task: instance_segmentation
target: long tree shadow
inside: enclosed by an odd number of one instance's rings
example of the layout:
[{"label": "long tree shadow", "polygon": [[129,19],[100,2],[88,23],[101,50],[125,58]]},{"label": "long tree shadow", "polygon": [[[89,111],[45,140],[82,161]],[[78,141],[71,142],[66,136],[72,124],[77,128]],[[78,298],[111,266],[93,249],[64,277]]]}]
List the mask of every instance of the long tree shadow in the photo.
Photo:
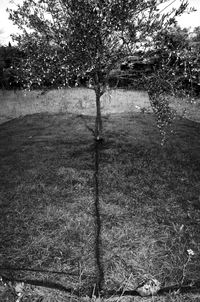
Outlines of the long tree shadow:
[{"label": "long tree shadow", "polygon": [[96,284],[96,294],[99,295],[99,294],[103,288],[104,280],[104,273],[102,256],[101,249],[102,244],[101,241],[101,218],[100,211],[99,190],[99,173],[100,153],[100,146],[102,142],[98,140],[95,140],[94,145],[94,150],[95,150],[94,154],[95,160],[94,181],[94,190],[95,198],[94,207],[95,227],[95,243],[94,247],[95,251],[96,270],[96,279],[97,277]]}]

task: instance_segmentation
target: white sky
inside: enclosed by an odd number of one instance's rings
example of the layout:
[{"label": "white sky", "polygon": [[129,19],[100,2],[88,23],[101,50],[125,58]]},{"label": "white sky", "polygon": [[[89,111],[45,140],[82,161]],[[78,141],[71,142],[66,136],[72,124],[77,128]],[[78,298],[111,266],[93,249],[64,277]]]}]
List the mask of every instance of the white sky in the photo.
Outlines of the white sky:
[{"label": "white sky", "polygon": [[[0,0],[0,45],[4,45],[8,44],[9,40],[12,44],[12,40],[10,36],[11,33],[17,33],[18,29],[15,25],[14,27],[12,23],[8,18],[8,13],[6,12],[6,8],[12,8],[13,5],[12,5],[10,0]],[[189,4],[189,6],[195,7],[198,11],[188,14],[187,13],[178,18],[178,22],[181,27],[190,27],[191,29],[195,27],[200,26],[200,0],[188,0]],[[168,3],[173,3],[171,7],[180,4],[180,0],[172,0]],[[24,1],[22,0],[14,0],[15,3],[21,3]]]}]

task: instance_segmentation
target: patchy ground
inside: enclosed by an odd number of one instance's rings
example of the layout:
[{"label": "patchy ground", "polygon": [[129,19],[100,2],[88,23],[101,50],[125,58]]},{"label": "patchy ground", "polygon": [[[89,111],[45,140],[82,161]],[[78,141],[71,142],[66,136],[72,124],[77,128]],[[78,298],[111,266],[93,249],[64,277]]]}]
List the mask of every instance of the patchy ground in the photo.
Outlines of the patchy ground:
[{"label": "patchy ground", "polygon": [[[57,283],[65,287],[80,291],[80,299],[87,294],[94,281],[95,274],[94,245],[93,189],[94,155],[93,137],[86,126],[93,127],[94,118],[86,115],[40,113],[19,118],[0,125],[0,163],[1,167],[0,182],[0,239],[0,274],[5,278],[29,280],[29,284],[24,285],[20,301],[63,301],[74,300],[73,296],[57,290],[52,290],[37,286],[37,281]],[[174,135],[170,134],[166,145],[162,148],[160,144],[160,136],[151,113],[132,113],[106,115],[104,119],[105,141],[101,148],[100,167],[100,190],[102,223],[103,227],[102,238],[102,251],[105,275],[105,287],[110,290],[127,289],[134,289],[145,276],[156,278],[164,287],[183,282],[193,284],[200,279],[200,124],[178,117],[173,124]],[[200,297],[198,289],[193,295],[169,294],[165,297],[152,298],[145,301],[199,301]],[[0,285],[2,301],[16,301],[13,284],[4,285],[4,279]],[[187,250],[191,250],[195,253],[190,257]],[[142,301],[145,299],[139,298],[133,301]],[[28,271],[18,269],[25,267]],[[131,301],[126,296],[125,301]]]}]

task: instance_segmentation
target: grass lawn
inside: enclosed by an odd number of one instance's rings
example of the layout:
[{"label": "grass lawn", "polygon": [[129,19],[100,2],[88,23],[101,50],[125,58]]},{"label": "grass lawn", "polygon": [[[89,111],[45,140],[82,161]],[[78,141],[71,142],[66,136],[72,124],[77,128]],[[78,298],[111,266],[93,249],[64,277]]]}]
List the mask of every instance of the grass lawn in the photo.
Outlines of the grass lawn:
[{"label": "grass lawn", "polygon": [[[160,137],[153,115],[149,113],[125,113],[104,116],[104,127],[105,139],[100,152],[100,196],[102,224],[102,252],[105,276],[105,287],[110,290],[127,289],[135,289],[139,281],[145,276],[156,278],[162,283],[162,287],[170,286],[179,283],[183,277],[185,283],[189,280],[200,281],[200,124],[177,117],[173,125],[174,134],[170,134],[166,145],[161,148]],[[1,167],[0,180],[0,230],[1,234],[0,251],[0,275],[19,279],[40,280],[59,283],[66,287],[79,288],[82,296],[94,282],[95,271],[94,248],[94,222],[93,211],[94,193],[93,189],[94,155],[93,139],[85,124],[92,126],[94,122],[94,117],[60,113],[54,114],[40,113],[16,119],[0,125],[0,163]],[[71,301],[77,299],[65,293],[36,286],[26,285],[21,301]],[[134,301],[200,301],[200,288],[199,293],[187,294],[168,294],[164,297],[135,298]],[[34,271],[11,271],[2,267],[27,268]],[[66,274],[39,272],[34,270],[62,271]],[[187,249],[192,249],[195,253],[188,262]],[[7,297],[4,289],[4,301],[17,301]],[[119,299],[133,302],[133,298],[123,297]]]}]

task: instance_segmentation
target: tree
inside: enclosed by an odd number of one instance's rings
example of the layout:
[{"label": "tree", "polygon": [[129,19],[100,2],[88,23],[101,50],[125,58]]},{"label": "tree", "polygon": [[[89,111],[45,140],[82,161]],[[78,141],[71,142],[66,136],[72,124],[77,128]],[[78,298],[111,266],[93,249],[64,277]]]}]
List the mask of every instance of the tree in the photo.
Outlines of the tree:
[{"label": "tree", "polygon": [[110,71],[126,56],[132,54],[139,48],[148,48],[153,43],[157,34],[174,23],[174,17],[182,13],[187,6],[187,1],[183,0],[179,9],[165,13],[159,14],[159,4],[169,3],[169,0],[153,0],[149,1],[143,0],[106,0],[102,1],[98,0],[37,0],[33,1],[29,0],[25,0],[22,5],[18,5],[16,10],[10,10],[10,19],[22,30],[22,34],[14,37],[18,42],[19,47],[25,51],[27,56],[21,68],[24,72],[27,84],[34,87],[36,83],[40,86],[43,82],[44,78],[48,77],[51,84],[56,83],[62,85],[67,85],[72,75],[83,76],[87,73],[88,77],[96,96],[96,117],[95,136],[98,140],[102,135],[102,127],[100,99],[106,90]]},{"label": "tree", "polygon": [[[100,141],[102,137],[101,98],[107,88],[110,71],[128,56],[134,53],[140,49],[145,49],[152,48],[155,43],[157,35],[165,28],[173,25],[175,21],[175,17],[182,13],[187,6],[187,1],[183,0],[179,9],[160,14],[158,5],[170,2],[166,0],[55,0],[24,0],[23,4],[18,6],[16,10],[10,10],[10,19],[22,30],[22,34],[14,37],[18,42],[19,48],[26,52],[26,58],[20,67],[30,87],[36,84],[40,86],[44,78],[48,78],[51,83],[55,83],[59,77],[59,85],[66,86],[74,74],[78,77],[84,76],[87,74],[92,88],[95,92],[96,98],[96,116],[95,129],[94,133],[96,142]],[[98,143],[95,146],[95,189],[96,193],[95,204],[96,230],[96,241],[95,246],[97,270],[97,280],[96,284],[99,291],[102,287],[104,277],[100,255],[100,223],[98,182],[99,152]]]}]

